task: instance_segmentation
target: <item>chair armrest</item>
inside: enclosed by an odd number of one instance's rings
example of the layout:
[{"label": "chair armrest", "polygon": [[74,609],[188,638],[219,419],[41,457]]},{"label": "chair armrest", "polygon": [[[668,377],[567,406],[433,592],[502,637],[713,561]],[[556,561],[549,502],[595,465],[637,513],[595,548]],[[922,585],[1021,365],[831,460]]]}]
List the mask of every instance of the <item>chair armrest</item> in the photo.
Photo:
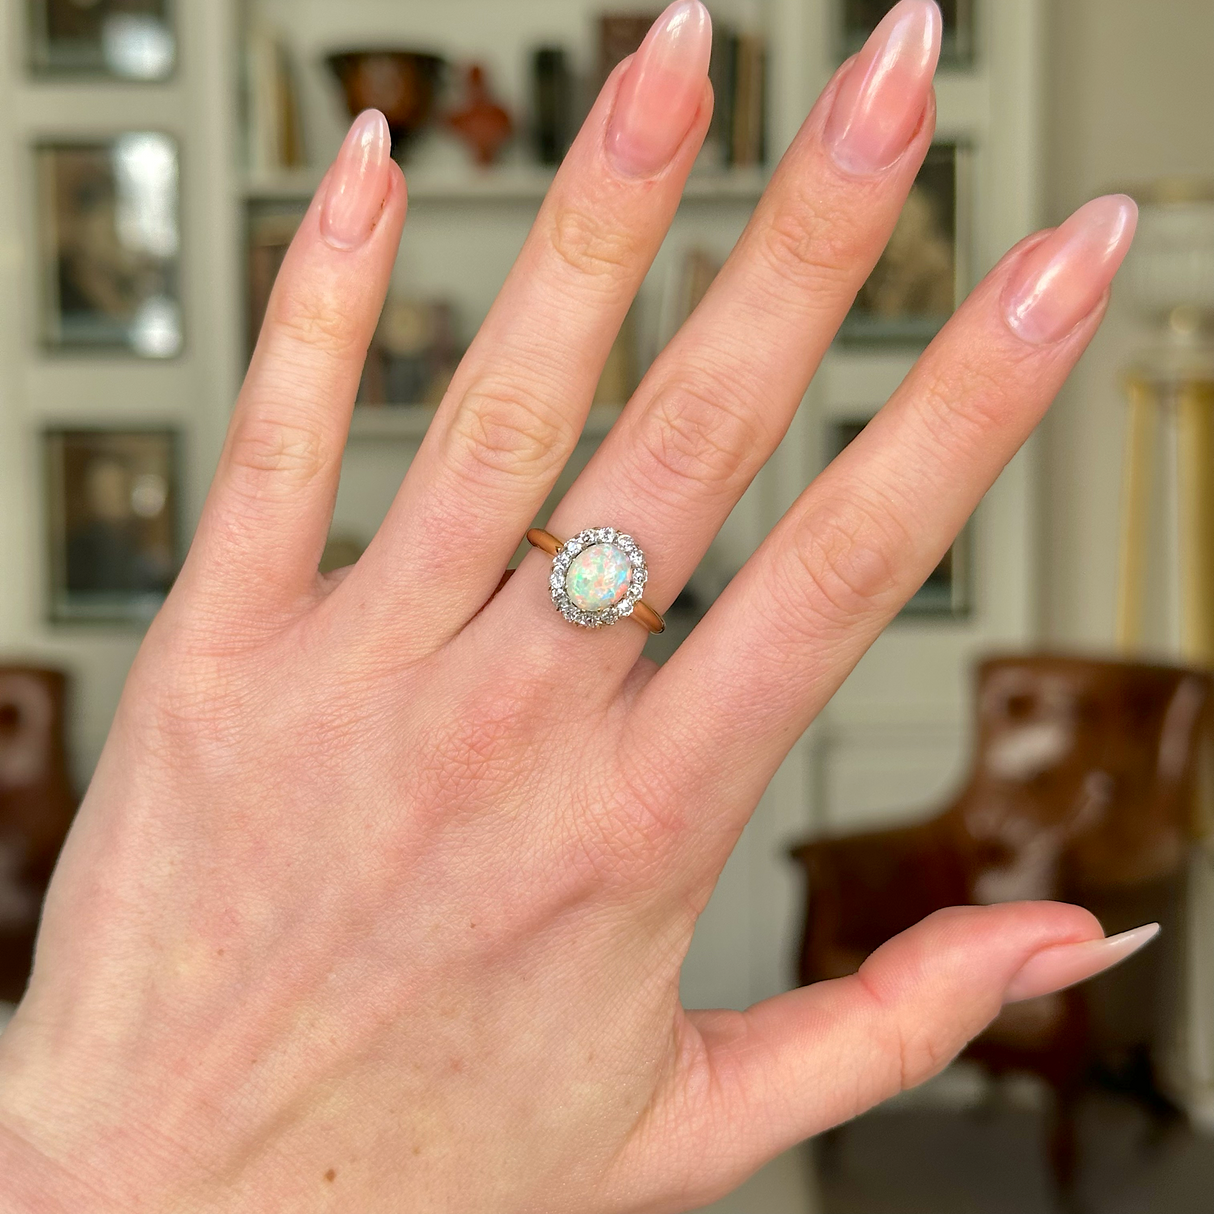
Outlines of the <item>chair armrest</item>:
[{"label": "chair armrest", "polygon": [[800,961],[801,981],[808,982],[852,972],[873,949],[937,909],[969,901],[965,862],[942,818],[912,827],[813,840],[792,848],[792,857],[806,872],[808,883],[806,918]]}]

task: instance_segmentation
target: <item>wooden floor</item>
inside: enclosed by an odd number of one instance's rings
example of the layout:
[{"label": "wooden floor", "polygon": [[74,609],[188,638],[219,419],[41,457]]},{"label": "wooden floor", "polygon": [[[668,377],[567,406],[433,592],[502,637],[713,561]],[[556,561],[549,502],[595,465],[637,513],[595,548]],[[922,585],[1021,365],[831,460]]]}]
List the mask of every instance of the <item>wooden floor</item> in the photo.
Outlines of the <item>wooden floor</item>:
[{"label": "wooden floor", "polygon": [[728,1197],[702,1209],[698,1214],[820,1214],[821,1208],[814,1179],[814,1164],[812,1144],[803,1144],[773,1161]]}]

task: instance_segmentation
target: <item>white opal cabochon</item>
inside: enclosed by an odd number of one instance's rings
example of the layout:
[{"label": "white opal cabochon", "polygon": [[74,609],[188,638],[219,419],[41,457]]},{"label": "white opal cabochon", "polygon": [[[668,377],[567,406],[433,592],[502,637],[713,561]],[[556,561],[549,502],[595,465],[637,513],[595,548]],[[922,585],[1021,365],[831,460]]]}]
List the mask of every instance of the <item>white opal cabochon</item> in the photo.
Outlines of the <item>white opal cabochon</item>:
[{"label": "white opal cabochon", "polygon": [[628,556],[613,544],[600,542],[583,549],[571,561],[565,577],[565,590],[573,604],[584,611],[593,612],[605,610],[620,601],[627,592],[632,577],[632,565]]}]

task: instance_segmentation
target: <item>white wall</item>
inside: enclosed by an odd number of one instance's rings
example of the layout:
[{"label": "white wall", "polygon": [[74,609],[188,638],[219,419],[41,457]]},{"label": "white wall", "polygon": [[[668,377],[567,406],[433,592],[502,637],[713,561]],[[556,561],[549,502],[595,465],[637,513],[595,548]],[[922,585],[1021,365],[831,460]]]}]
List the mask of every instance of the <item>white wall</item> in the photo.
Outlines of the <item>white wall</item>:
[{"label": "white wall", "polygon": [[[1214,176],[1214,4],[1209,0],[1054,0],[1049,6],[1049,91],[1046,116],[1047,220],[1057,222],[1091,196],[1169,175]],[[1115,296],[1105,324],[1072,377],[1043,428],[1044,464],[1042,618],[1044,640],[1055,645],[1104,647],[1112,644],[1124,410],[1118,375],[1140,333],[1124,286]]]}]

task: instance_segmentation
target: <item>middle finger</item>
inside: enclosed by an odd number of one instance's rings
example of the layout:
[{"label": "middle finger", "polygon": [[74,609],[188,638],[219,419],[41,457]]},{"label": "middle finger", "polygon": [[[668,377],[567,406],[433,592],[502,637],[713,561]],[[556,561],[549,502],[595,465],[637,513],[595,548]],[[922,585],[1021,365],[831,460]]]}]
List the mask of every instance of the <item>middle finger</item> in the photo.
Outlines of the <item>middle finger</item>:
[{"label": "middle finger", "polygon": [[[932,0],[902,0],[879,25],[860,54],[835,75],[783,160],[746,231],[701,304],[652,367],[632,401],[553,516],[550,528],[562,539],[588,526],[612,525],[633,535],[646,553],[650,574],[645,597],[662,611],[681,589],[734,505],[783,437],[826,348],[889,238],[928,147],[934,123],[933,74],[939,50],[940,14]],[[495,602],[534,615],[548,565],[532,556]],[[643,630],[627,625],[596,639],[602,660],[609,651],[623,672],[644,642]],[[534,624],[555,637],[563,630],[568,644],[584,642],[550,609]]]}]

